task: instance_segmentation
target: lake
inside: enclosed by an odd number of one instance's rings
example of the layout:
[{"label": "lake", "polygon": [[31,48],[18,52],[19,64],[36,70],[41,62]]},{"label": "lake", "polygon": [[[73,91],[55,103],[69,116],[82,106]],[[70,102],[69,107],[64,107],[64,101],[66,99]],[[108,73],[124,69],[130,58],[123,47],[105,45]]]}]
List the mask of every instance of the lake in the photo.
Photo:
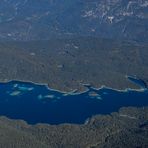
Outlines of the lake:
[{"label": "lake", "polygon": [[[20,119],[24,120],[30,124],[43,123],[55,124],[68,123],[75,123],[82,124],[90,117],[97,114],[108,114],[112,112],[118,111],[121,107],[125,107],[132,106],[139,107],[148,106],[148,91],[142,82],[141,89],[137,90],[133,90],[129,89],[122,91],[114,90],[109,88],[103,87],[99,89],[86,85],[87,89],[85,92],[79,93],[76,92],[66,93],[51,89],[50,89],[45,85],[38,85],[33,83],[27,82],[15,81],[11,81],[7,83],[0,83],[0,115],[8,117],[12,119]],[[128,78],[134,82],[139,83],[138,85],[140,85],[139,81],[135,81],[135,78]]]}]

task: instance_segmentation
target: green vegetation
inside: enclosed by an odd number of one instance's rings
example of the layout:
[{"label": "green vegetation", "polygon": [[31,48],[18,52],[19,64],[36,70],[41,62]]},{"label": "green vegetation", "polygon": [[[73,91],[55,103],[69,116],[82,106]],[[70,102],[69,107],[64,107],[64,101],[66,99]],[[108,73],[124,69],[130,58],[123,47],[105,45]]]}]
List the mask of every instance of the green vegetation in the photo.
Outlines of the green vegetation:
[{"label": "green vegetation", "polygon": [[17,148],[51,148],[66,148],[64,147],[73,148],[104,148],[108,147],[121,148],[133,148],[137,147],[144,148],[148,147],[148,142],[147,144],[148,139],[147,134],[148,136],[148,125],[146,124],[148,120],[148,108],[133,108],[123,108],[117,113],[113,113],[110,115],[98,115],[90,119],[86,124],[82,125],[65,124],[59,125],[49,125],[45,124],[29,125],[22,121],[18,121],[8,119],[4,117],[0,117],[0,147],[4,148],[8,148],[12,147]]},{"label": "green vegetation", "polygon": [[81,83],[89,83],[96,87],[101,87],[99,86],[105,85],[109,87],[120,89],[124,89],[129,87],[136,88],[137,86],[128,81],[125,76],[128,75],[135,75],[144,80],[147,84],[148,69],[147,64],[148,66],[148,56],[147,52],[148,48],[147,46],[135,45],[134,43],[120,42],[112,40],[106,40],[87,37],[89,38],[84,38],[60,39],[45,41],[16,42],[0,42],[0,81],[6,81],[16,79],[27,81],[31,81],[39,83],[47,83],[49,87],[57,89],[66,91],[70,91],[74,89],[78,89],[80,90],[84,89]]}]

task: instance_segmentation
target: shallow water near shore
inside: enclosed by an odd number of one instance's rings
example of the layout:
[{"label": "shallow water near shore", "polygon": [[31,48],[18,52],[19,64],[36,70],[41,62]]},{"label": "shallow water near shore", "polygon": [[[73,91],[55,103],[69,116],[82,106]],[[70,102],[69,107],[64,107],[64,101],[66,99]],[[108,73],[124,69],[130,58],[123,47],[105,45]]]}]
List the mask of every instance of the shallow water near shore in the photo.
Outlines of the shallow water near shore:
[{"label": "shallow water near shore", "polygon": [[12,119],[20,119],[24,120],[30,124],[43,123],[55,124],[68,123],[76,123],[81,124],[85,122],[87,118],[91,117],[97,114],[108,114],[112,112],[118,111],[122,107],[132,106],[139,107],[148,106],[148,89],[142,87],[142,89],[138,90],[134,90],[128,89],[124,91],[113,90],[113,89],[103,87],[99,89],[94,88],[90,86],[86,86],[87,90],[81,93],[72,92],[70,93],[66,93],[58,91],[51,89],[44,85],[38,85],[33,83],[27,82],[15,81],[11,81],[7,83],[0,83],[0,115],[8,117]]}]

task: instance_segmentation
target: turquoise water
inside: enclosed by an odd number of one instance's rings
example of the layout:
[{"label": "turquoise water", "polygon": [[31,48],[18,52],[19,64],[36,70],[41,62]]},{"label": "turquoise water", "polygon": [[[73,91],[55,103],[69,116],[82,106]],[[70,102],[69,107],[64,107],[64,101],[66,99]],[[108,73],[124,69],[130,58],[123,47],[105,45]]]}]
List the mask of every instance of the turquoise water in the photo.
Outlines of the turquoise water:
[{"label": "turquoise water", "polygon": [[106,88],[97,89],[90,86],[85,86],[87,87],[87,91],[80,93],[74,93],[76,92],[69,93],[65,93],[50,89],[44,85],[37,85],[32,83],[15,81],[12,81],[7,83],[0,83],[0,115],[3,115],[13,119],[22,119],[26,121],[31,124],[42,123],[58,124],[63,123],[85,123],[86,119],[94,115],[99,114],[107,114],[112,112],[117,111],[122,107],[133,106],[140,107],[144,106],[148,106],[148,90],[145,88],[138,91],[129,89],[125,91],[119,91]]}]

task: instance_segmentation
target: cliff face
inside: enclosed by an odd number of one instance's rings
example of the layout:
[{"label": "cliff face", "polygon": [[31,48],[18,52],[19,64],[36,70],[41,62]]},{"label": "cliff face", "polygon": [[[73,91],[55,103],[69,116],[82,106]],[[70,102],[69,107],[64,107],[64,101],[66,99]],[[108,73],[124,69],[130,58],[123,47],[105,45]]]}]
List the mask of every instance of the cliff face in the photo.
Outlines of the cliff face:
[{"label": "cliff face", "polygon": [[107,38],[112,38],[132,40],[142,41],[147,42],[148,40],[148,4],[147,0],[84,0],[75,0],[71,1],[67,0],[37,0],[39,1],[31,0],[0,0],[0,39],[19,40],[32,40],[48,39],[52,37],[79,36],[95,36]]},{"label": "cliff face", "polygon": [[15,147],[16,148],[50,148],[48,147],[55,148],[62,148],[66,147],[73,148],[77,147],[84,148],[97,148],[110,147],[131,148],[140,147],[144,148],[148,147],[148,142],[147,144],[148,139],[147,134],[148,136],[148,123],[147,125],[148,117],[148,107],[144,108],[123,108],[117,113],[113,113],[110,115],[103,116],[103,115],[96,116],[89,120],[86,124],[82,125],[78,125],[66,124],[54,126],[44,124],[30,125],[22,121],[16,121],[12,120],[2,117],[0,119],[0,147],[3,148]]}]

